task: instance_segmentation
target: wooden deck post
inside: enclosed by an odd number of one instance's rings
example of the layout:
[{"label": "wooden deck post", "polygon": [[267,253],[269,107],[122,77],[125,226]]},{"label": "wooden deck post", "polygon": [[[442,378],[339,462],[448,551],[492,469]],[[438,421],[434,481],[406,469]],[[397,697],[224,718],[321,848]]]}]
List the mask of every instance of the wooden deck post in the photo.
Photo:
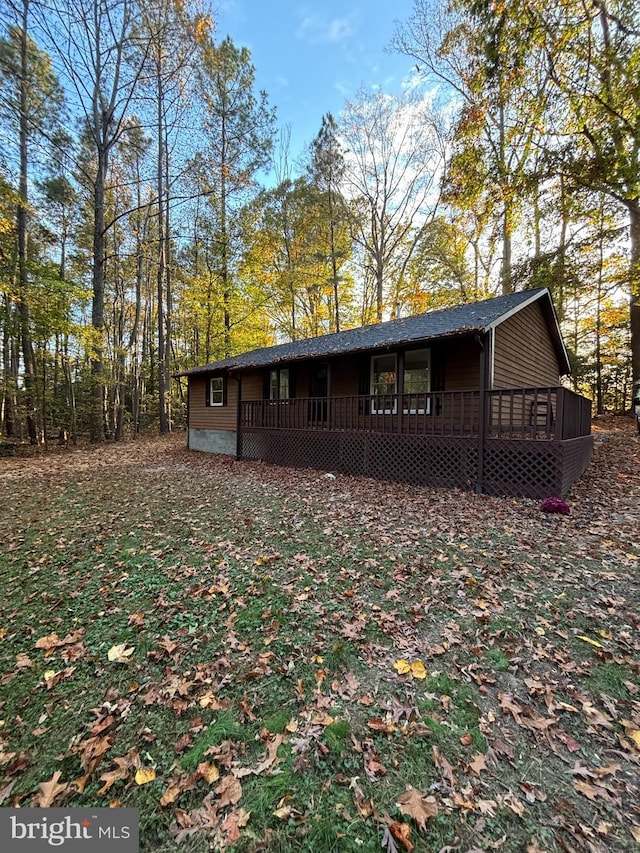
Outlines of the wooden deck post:
[{"label": "wooden deck post", "polygon": [[556,393],[556,406],[555,429],[555,440],[564,440],[564,404],[565,400],[564,389],[563,387],[558,387]]},{"label": "wooden deck post", "polygon": [[187,439],[187,449],[190,449],[190,386],[191,384],[188,378],[187,380],[187,415],[186,419]]},{"label": "wooden deck post", "polygon": [[476,495],[483,493],[484,463],[486,432],[488,395],[487,384],[488,361],[487,345],[488,341],[487,337],[478,335],[476,338],[480,348],[480,378],[479,401],[479,422],[478,445],[478,455],[477,476],[475,488]]},{"label": "wooden deck post", "polygon": [[[400,351],[397,355],[396,371],[397,369],[396,381],[397,417],[397,432],[402,435],[403,429],[403,412],[404,408],[403,404],[404,386],[404,364],[405,356],[404,351]],[[391,409],[393,410],[393,403]]]},{"label": "wooden deck post", "polygon": [[241,440],[242,418],[242,373],[238,371],[237,378],[237,401],[236,424],[236,453],[235,457],[237,461],[241,459]]}]

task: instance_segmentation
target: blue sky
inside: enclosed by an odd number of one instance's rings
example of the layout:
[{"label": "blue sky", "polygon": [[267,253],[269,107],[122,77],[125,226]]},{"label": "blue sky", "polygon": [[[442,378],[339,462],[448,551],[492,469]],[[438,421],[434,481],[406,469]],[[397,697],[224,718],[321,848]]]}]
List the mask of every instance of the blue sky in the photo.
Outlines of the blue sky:
[{"label": "blue sky", "polygon": [[289,124],[291,131],[291,157],[295,158],[319,131],[323,114],[330,112],[338,116],[346,100],[354,97],[361,86],[376,87],[389,92],[397,92],[415,64],[410,59],[386,50],[394,33],[396,21],[405,22],[411,14],[414,0],[318,0],[311,2],[286,0],[213,0],[217,40],[230,36],[236,45],[249,47],[252,55],[258,88],[266,90],[271,105],[276,107],[279,127]]}]

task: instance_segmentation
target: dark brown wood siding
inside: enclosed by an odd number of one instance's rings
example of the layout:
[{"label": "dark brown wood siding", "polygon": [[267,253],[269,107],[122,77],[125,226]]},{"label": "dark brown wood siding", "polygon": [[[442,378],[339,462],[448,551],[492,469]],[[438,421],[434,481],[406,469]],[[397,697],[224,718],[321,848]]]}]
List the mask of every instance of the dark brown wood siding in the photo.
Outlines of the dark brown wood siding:
[{"label": "dark brown wood siding", "polygon": [[294,397],[309,397],[309,370],[310,366],[309,362],[304,362],[292,366],[292,369],[294,377]]},{"label": "dark brown wood siding", "polygon": [[[450,391],[478,389],[480,384],[480,346],[473,338],[460,338],[462,339],[447,342],[443,348],[441,357],[444,361],[444,391]],[[433,365],[434,372],[437,364]]]},{"label": "dark brown wood siding", "polygon": [[334,397],[356,395],[360,394],[360,376],[362,356],[358,354],[348,354],[339,358],[333,358],[330,362],[330,373],[329,382],[330,396]]},{"label": "dark brown wood siding", "polygon": [[[479,385],[479,360],[480,352],[478,344],[472,338],[463,338],[456,341],[432,346],[432,390],[462,390],[477,389]],[[335,356],[329,360],[330,370],[329,391],[330,397],[338,397],[368,394],[370,389],[369,384],[371,354],[366,353],[349,353],[342,356]],[[264,397],[264,377],[268,372],[268,368],[264,370],[250,371],[243,374],[242,387],[242,400],[258,400]],[[313,361],[304,361],[291,366],[295,376],[295,397],[309,397],[309,377]]]},{"label": "dark brown wood siding", "polygon": [[[477,389],[479,385],[479,345],[472,339],[463,339],[443,345],[434,344],[431,348],[432,354],[432,390],[460,390]],[[350,354],[340,358],[334,358],[331,362],[331,377],[330,384],[332,397],[369,393],[370,354]],[[361,387],[361,375],[364,370],[366,388]]]},{"label": "dark brown wood siding", "polygon": [[559,362],[553,346],[546,321],[538,304],[533,303],[495,328],[493,364],[493,388],[500,389],[523,387],[539,387],[556,386],[560,384]]},{"label": "dark brown wood siding", "polygon": [[[236,376],[227,376],[226,381],[226,403],[223,407],[206,405],[206,399],[209,377],[201,376],[194,376],[189,378],[189,427],[195,429],[228,430],[237,430],[237,417],[238,383]],[[264,385],[263,370],[253,370],[242,374],[242,400],[259,400],[263,398]]]},{"label": "dark brown wood siding", "polygon": [[[360,393],[359,385],[360,363],[361,356],[349,354],[342,357],[335,358],[330,360],[330,375],[329,384],[331,397],[339,396],[356,395]],[[265,379],[268,375],[270,368],[247,371],[242,374],[242,399],[246,401],[263,399],[265,395]],[[294,378],[294,396],[298,398],[309,396],[310,371],[314,362],[309,360],[290,365]],[[289,366],[283,363],[282,368]]]},{"label": "dark brown wood siding", "polygon": [[264,393],[264,372],[261,370],[253,370],[242,373],[242,400],[258,400],[263,399]]},{"label": "dark brown wood siding", "polygon": [[226,378],[226,406],[206,406],[206,397],[209,378],[197,376],[189,378],[189,427],[193,429],[204,429],[235,430],[237,418],[237,381],[233,378]]}]

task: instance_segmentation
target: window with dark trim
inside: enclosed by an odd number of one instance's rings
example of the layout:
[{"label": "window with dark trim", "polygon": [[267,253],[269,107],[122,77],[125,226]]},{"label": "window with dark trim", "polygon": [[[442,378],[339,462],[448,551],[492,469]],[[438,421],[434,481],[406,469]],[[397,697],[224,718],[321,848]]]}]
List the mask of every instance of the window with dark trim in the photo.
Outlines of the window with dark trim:
[{"label": "window with dark trim", "polygon": [[403,395],[404,407],[402,411],[406,414],[430,414],[431,368],[431,353],[429,349],[407,350],[399,360],[397,353],[388,353],[370,356],[370,394],[373,398],[371,410],[372,414],[395,414],[397,410],[398,393]]},{"label": "window with dark trim", "polygon": [[404,395],[411,395],[408,399],[408,408],[403,409],[405,413],[416,414],[430,414],[430,401],[429,394],[431,390],[431,353],[429,349],[406,351],[404,358],[403,391]]},{"label": "window with dark trim", "polygon": [[220,407],[225,405],[225,393],[226,389],[224,376],[218,376],[214,377],[211,377],[207,388],[207,406]]},{"label": "window with dark trim", "polygon": [[373,398],[372,405],[372,414],[393,414],[397,409],[397,357],[395,353],[371,356],[370,393]]},{"label": "window with dark trim", "polygon": [[280,369],[273,369],[269,371],[269,400],[286,400],[290,399],[290,373],[288,368],[282,368]]}]

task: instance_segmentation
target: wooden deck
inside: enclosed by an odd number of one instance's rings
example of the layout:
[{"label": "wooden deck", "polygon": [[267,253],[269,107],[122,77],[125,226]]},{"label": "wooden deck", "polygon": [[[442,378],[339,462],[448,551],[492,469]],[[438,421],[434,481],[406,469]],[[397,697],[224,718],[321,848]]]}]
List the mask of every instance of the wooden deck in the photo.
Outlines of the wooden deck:
[{"label": "wooden deck", "polygon": [[258,400],[241,402],[238,457],[287,466],[313,468],[418,484],[472,489],[478,492],[538,498],[565,494],[591,460],[591,402],[561,387],[494,390],[483,395],[478,391],[440,392],[418,395],[349,396],[330,398],[305,397],[282,401]]}]

